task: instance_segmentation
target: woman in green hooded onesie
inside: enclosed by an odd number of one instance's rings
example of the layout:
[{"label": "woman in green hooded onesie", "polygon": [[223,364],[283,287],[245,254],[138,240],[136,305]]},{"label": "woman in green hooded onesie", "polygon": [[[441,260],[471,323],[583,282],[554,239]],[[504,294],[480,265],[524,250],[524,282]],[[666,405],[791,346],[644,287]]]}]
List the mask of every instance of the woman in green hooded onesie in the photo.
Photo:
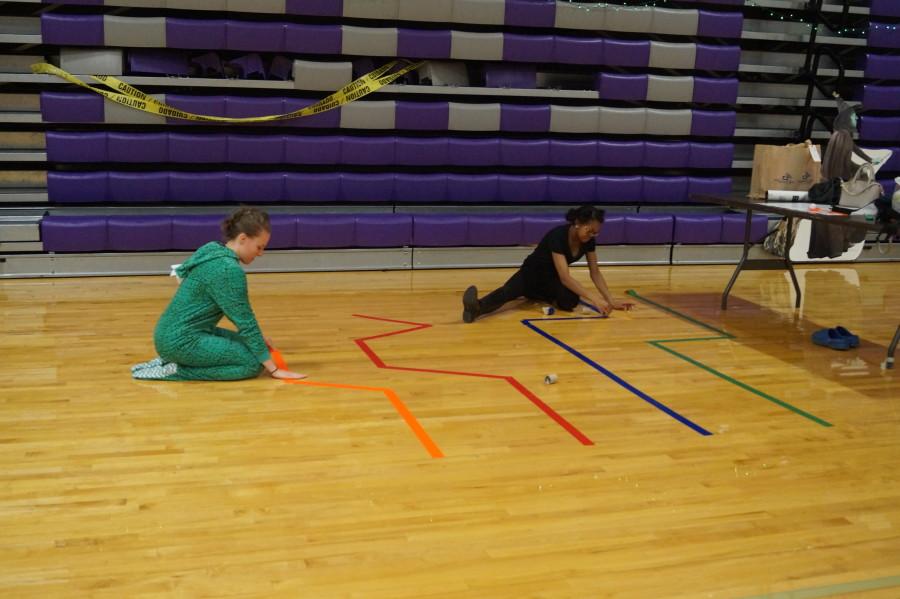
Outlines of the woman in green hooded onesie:
[{"label": "woman in green hooded onesie", "polygon": [[[264,212],[251,207],[242,207],[221,223],[226,243],[211,242],[201,247],[174,271],[181,281],[175,296],[158,321],[154,333],[154,343],[159,357],[131,368],[135,379],[164,380],[236,380],[256,377],[264,370],[275,379],[303,379],[305,375],[278,368],[273,361],[249,302],[246,276],[239,263],[248,264],[263,254],[270,237],[269,216]],[[237,332],[216,326],[224,316],[237,327]]]}]

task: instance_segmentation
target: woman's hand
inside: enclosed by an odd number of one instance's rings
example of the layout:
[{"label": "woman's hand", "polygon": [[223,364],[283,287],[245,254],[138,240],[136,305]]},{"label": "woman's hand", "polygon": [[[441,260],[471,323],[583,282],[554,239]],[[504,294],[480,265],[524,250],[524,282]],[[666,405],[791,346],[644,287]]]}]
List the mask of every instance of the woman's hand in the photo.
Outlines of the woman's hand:
[{"label": "woman's hand", "polygon": [[636,305],[632,302],[626,301],[621,302],[615,301],[617,300],[612,300],[609,305],[611,309],[629,311]]},{"label": "woman's hand", "polygon": [[282,369],[275,369],[274,372],[270,372],[270,375],[272,378],[285,380],[295,380],[300,379],[307,378],[308,375],[300,373],[296,373],[288,370]]}]

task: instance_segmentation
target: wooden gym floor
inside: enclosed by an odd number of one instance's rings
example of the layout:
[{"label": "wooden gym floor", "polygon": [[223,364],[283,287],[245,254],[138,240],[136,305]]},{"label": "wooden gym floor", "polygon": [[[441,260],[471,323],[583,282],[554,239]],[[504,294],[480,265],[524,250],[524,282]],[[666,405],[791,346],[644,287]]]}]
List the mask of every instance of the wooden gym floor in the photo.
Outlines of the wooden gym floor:
[{"label": "wooden gym floor", "polygon": [[[862,264],[799,269],[805,304],[794,311],[789,281],[777,270],[742,273],[726,313],[719,310],[719,296],[733,268],[728,266],[620,267],[602,269],[617,294],[633,289],[637,309],[601,321],[581,312],[544,317],[539,305],[526,303],[466,326],[461,320],[460,292],[472,282],[485,292],[502,283],[511,270],[427,271],[250,275],[250,286],[257,317],[294,369],[311,374],[307,384],[289,384],[264,377],[235,383],[159,383],[132,381],[128,366],[153,357],[152,328],[176,286],[170,277],[0,280],[0,596],[7,597],[617,597],[899,597],[900,584],[900,369],[881,371],[880,364],[900,317],[898,264]],[[811,332],[840,324],[862,336],[861,348],[841,353],[811,344]]]}]

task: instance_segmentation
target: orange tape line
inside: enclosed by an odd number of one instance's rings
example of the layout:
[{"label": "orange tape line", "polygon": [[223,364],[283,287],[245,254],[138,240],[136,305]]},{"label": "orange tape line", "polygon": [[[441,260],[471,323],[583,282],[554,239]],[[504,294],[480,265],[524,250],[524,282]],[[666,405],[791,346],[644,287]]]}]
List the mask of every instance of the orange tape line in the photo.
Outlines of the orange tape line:
[{"label": "orange tape line", "polygon": [[375,391],[382,392],[389,400],[400,415],[428,452],[432,458],[442,458],[444,454],[430,437],[415,417],[392,389],[387,388],[352,385],[334,383],[316,382],[301,380],[283,380],[286,383],[313,386],[337,388],[367,391]]}]

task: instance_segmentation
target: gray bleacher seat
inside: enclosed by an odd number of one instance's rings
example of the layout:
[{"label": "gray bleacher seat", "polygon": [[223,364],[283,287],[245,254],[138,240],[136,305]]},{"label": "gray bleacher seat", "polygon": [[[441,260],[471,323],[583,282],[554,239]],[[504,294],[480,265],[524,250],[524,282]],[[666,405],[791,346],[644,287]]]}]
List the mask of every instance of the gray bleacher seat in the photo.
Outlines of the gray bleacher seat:
[{"label": "gray bleacher seat", "polygon": [[498,32],[488,33],[459,31],[455,29],[451,31],[451,47],[450,58],[461,60],[503,60],[503,34]]},{"label": "gray bleacher seat", "polygon": [[167,26],[165,17],[151,17],[143,18],[121,17],[106,14],[103,18],[103,26],[104,36],[103,45],[108,46],[137,47],[146,47],[163,48],[167,46]]},{"label": "gray bleacher seat", "polygon": [[476,104],[468,104],[453,102],[449,102],[449,116],[448,129],[466,131],[498,131],[500,127],[500,103]]},{"label": "gray bleacher seat", "polygon": [[652,11],[652,22],[650,27],[647,31],[653,33],[662,34],[692,36],[696,35],[698,30],[699,16],[699,12],[694,9],[671,9],[658,7],[654,7]]},{"label": "gray bleacher seat", "polygon": [[692,102],[694,91],[694,78],[689,76],[671,77],[655,75],[648,75],[648,82],[646,100],[651,101],[682,102]]},{"label": "gray bleacher seat", "polygon": [[649,128],[646,115],[647,110],[643,108],[622,108],[602,107],[600,110],[600,115],[598,123],[598,132],[608,134],[618,134],[637,135],[651,132],[656,133],[655,129]]},{"label": "gray bleacher seat", "polygon": [[340,127],[345,128],[368,129],[394,129],[396,108],[394,101],[378,101],[358,100],[341,106]]},{"label": "gray bleacher seat", "polygon": [[673,43],[654,41],[650,41],[650,47],[649,66],[653,68],[686,69],[691,69],[695,68],[696,58],[696,45],[692,43]]},{"label": "gray bleacher seat", "polygon": [[452,2],[446,0],[439,2],[425,2],[421,0],[398,0],[398,7],[397,18],[401,20],[412,21],[441,22],[450,22],[452,19],[453,6]]},{"label": "gray bleacher seat", "polygon": [[487,25],[500,25],[504,24],[505,14],[505,0],[452,0],[452,6],[451,21],[457,23],[467,23]]},{"label": "gray bleacher seat", "polygon": [[550,131],[564,133],[590,133],[598,131],[601,111],[599,107],[592,106],[584,107],[555,105],[551,105]]},{"label": "gray bleacher seat", "polygon": [[352,62],[325,62],[301,60],[293,60],[293,78],[295,88],[310,90],[333,91],[339,89],[352,81]]},{"label": "gray bleacher seat", "polygon": [[397,28],[386,28],[360,27],[348,25],[341,25],[342,35],[341,54],[347,55],[392,57],[397,55],[397,44],[398,32]]},{"label": "gray bleacher seat", "polygon": [[343,0],[343,9],[342,13],[344,17],[365,18],[388,20],[396,19],[399,12],[399,0]]}]

